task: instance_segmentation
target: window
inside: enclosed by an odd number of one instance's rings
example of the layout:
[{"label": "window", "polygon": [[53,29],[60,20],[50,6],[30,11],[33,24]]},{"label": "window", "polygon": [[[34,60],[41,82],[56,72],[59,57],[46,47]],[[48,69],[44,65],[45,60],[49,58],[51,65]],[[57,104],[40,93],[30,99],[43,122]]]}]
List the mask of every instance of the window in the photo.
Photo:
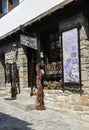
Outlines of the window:
[{"label": "window", "polygon": [[2,15],[2,5],[0,0],[0,18]]},{"label": "window", "polygon": [[50,61],[56,61],[61,59],[61,35],[60,37],[58,32],[55,32],[49,35],[50,45],[50,58],[51,56]]},{"label": "window", "polygon": [[12,0],[12,2],[13,6],[17,6],[19,4],[19,0]]},{"label": "window", "polygon": [[11,10],[19,4],[19,0],[8,0],[8,4],[9,12]]},{"label": "window", "polygon": [[2,13],[5,14],[8,12],[8,3],[7,5],[8,1],[7,0],[3,0],[2,3]]},{"label": "window", "polygon": [[11,10],[16,6],[19,4],[19,0],[0,0],[0,17],[1,17]]},{"label": "window", "polygon": [[50,38],[50,48],[52,49],[56,49],[61,47],[61,38],[58,33],[57,31],[56,33],[52,33],[49,38]]},{"label": "window", "polygon": [[61,43],[61,33],[60,35],[58,29],[57,31],[51,32],[48,34],[42,37],[41,38],[41,54],[44,54],[39,57],[41,57],[40,60],[40,65],[42,66],[40,66],[42,73],[42,84],[43,86],[48,88],[49,89],[57,89],[61,87],[62,79],[62,60],[61,56],[62,58]]}]

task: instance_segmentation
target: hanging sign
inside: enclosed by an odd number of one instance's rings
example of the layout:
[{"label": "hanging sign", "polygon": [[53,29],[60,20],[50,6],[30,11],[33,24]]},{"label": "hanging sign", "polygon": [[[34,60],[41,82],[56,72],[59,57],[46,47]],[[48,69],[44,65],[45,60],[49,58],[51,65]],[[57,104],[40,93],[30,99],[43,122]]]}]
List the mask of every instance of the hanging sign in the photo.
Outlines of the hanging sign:
[{"label": "hanging sign", "polygon": [[63,67],[64,83],[72,83],[70,82],[75,83],[79,83],[79,62],[78,47],[78,32],[77,28],[74,28],[74,29],[67,31],[63,32],[62,36],[63,48]]},{"label": "hanging sign", "polygon": [[37,39],[35,37],[31,37],[26,35],[20,35],[20,41],[22,45],[29,47],[33,49],[37,50]]}]

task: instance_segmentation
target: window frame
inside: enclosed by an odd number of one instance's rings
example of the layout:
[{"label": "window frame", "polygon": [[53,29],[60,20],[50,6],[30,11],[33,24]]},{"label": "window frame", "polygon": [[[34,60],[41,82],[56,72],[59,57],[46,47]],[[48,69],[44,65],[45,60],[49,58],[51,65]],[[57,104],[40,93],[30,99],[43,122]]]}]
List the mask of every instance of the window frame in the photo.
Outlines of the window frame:
[{"label": "window frame", "polygon": [[18,1],[20,0],[12,0],[12,4],[14,8],[15,7],[18,6],[20,2]]},{"label": "window frame", "polygon": [[[4,0],[1,2],[1,13],[4,15],[8,13],[8,0]],[[4,12],[4,10],[7,10]],[[4,7],[6,8],[4,9]],[[4,3],[4,2],[6,2]],[[4,5],[4,4],[6,4]]]},{"label": "window frame", "polygon": [[[15,5],[13,4],[13,0],[4,0],[4,1],[6,1],[6,11],[5,12],[3,11],[4,9],[3,9],[3,0],[2,1],[0,1],[0,17],[4,16],[4,15],[6,15],[7,13],[20,4],[20,0],[17,0],[17,2],[16,3],[18,3]],[[16,0],[15,1],[16,1]]]}]

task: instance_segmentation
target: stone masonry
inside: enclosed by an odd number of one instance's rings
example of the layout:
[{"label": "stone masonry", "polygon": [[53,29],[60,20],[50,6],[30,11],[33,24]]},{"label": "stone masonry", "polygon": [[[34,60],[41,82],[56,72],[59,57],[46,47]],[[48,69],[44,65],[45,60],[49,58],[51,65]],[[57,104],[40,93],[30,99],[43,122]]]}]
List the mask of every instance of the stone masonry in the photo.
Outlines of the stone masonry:
[{"label": "stone masonry", "polygon": [[[71,18],[69,18],[69,19],[59,23],[59,30],[63,29],[67,27],[68,28],[72,28],[72,26],[78,23],[82,24],[81,25],[80,32],[80,50],[81,72],[81,76],[82,84],[83,84],[82,88],[84,92],[81,97],[79,93],[74,93],[67,91],[63,92],[62,90],[45,90],[45,102],[48,108],[54,109],[65,114],[67,114],[75,117],[76,118],[89,122],[89,49],[88,32],[88,20],[82,15],[78,15]],[[27,88],[28,86],[28,81],[27,72],[28,74],[27,65],[27,59],[26,55],[22,46],[21,46],[19,41],[15,42],[18,46],[17,54],[16,56],[16,51],[13,50],[13,44],[15,43],[12,43],[7,46],[4,46],[3,49],[5,53],[5,62],[12,63],[14,62],[12,61],[16,61],[19,72],[20,88]],[[6,84],[6,86],[10,86],[10,84]],[[71,20],[71,24],[70,22]]]},{"label": "stone masonry", "polygon": [[77,119],[82,120],[86,122],[89,122],[89,95],[84,95],[80,96],[79,94],[74,94],[68,91],[65,91],[64,94],[62,90],[46,90],[44,91],[45,93],[45,102],[46,108],[47,108],[58,111],[61,113],[66,114],[64,115],[69,115]]},{"label": "stone masonry", "polygon": [[[59,24],[59,28],[60,30],[69,27],[67,28],[71,28],[74,25],[78,23],[82,24],[81,25],[80,32],[80,54],[81,70],[81,80],[83,85],[82,87],[83,93],[81,97],[79,93],[74,93],[67,91],[67,90],[63,92],[62,90],[45,90],[45,102],[48,108],[57,110],[62,113],[67,114],[74,117],[78,119],[85,120],[83,121],[89,122],[89,49],[88,32],[88,21],[84,16],[80,15],[80,17],[78,16],[74,16],[74,17],[64,21]],[[71,24],[70,22],[71,20]]]},{"label": "stone masonry", "polygon": [[[7,63],[7,62],[11,64],[15,62],[17,66],[19,74],[19,81],[20,89],[24,87],[28,87],[28,81],[27,72],[28,74],[27,65],[27,58],[25,52],[23,48],[19,43],[19,41],[15,41],[15,42],[3,47],[2,49],[5,53],[5,63]],[[11,83],[6,83],[6,87],[9,88],[7,87],[11,87]],[[14,51],[14,46],[12,45],[16,44],[17,47],[15,49]]]}]

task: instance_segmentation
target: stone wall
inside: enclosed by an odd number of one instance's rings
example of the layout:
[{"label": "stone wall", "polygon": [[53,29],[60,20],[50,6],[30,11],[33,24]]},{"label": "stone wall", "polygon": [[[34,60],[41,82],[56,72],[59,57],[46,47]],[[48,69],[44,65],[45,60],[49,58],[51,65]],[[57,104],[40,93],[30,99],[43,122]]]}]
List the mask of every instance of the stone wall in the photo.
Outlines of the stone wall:
[{"label": "stone wall", "polygon": [[83,86],[84,92],[84,93],[88,93],[89,95],[89,42],[88,38],[89,34],[88,25],[88,21],[85,17],[84,22],[84,23],[80,31],[80,44],[81,58],[81,74],[82,78],[81,76],[82,80],[82,83],[84,87]]},{"label": "stone wall", "polygon": [[55,110],[59,111],[59,112],[64,114],[69,115],[75,118],[89,122],[89,95],[84,95],[80,96],[79,94],[74,94],[68,91],[65,91],[64,94],[62,90],[44,90],[45,98],[45,104],[46,108]]},{"label": "stone wall", "polygon": [[27,62],[27,58],[23,48],[19,48],[18,51],[18,63],[19,73],[20,83],[20,87],[22,88],[26,87],[24,88],[28,87],[28,75]]},{"label": "stone wall", "polygon": [[[20,89],[22,89],[24,87],[28,87],[28,77],[27,62],[27,58],[24,50],[22,46],[21,46],[19,41],[14,41],[14,43],[12,43],[3,47],[2,48],[2,49],[5,53],[5,63],[7,63],[7,62],[11,64],[14,62],[16,63],[18,69],[19,75],[19,81]],[[11,87],[11,83],[6,83],[6,87]],[[12,45],[16,44],[16,48],[14,48],[14,46]]]}]

